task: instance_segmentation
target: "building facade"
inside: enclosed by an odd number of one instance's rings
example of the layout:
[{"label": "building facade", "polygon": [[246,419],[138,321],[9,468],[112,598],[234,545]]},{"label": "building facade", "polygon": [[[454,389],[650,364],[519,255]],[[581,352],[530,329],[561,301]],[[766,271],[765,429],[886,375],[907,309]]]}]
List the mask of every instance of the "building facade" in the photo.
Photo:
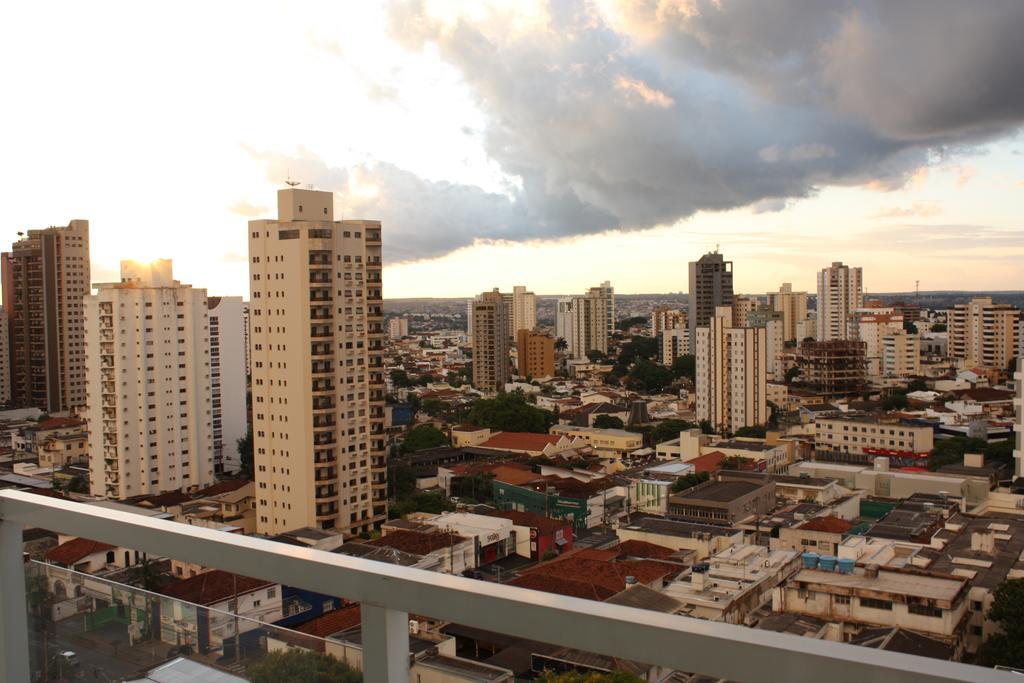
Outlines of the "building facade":
[{"label": "building facade", "polygon": [[510,337],[516,340],[519,330],[525,330],[532,331],[536,326],[536,298],[534,293],[527,291],[526,286],[514,286],[510,301],[510,309],[508,319],[510,327]]},{"label": "building facade", "polygon": [[257,532],[273,534],[303,527],[332,528],[348,533],[368,532],[387,517],[384,424],[383,328],[381,262],[381,224],[373,220],[333,220],[333,193],[293,189],[278,191],[278,220],[254,220],[249,223],[254,456],[257,500]]},{"label": "building facade", "polygon": [[1018,344],[1018,322],[1021,311],[1009,305],[993,303],[990,297],[978,297],[965,304],[958,304],[948,312],[949,356],[961,360],[967,368],[980,366],[1004,370],[1015,355]]},{"label": "building facade", "polygon": [[96,285],[97,293],[83,298],[87,344],[86,371],[89,402],[86,414],[89,436],[90,487],[93,495],[117,499],[206,486],[214,482],[214,456],[209,319],[206,291],[173,280],[171,261],[160,260],[147,264],[121,261],[121,282]]},{"label": "building facade", "polygon": [[725,306],[731,307],[733,302],[733,264],[716,251],[704,255],[697,261],[689,263],[688,313],[687,318],[691,349],[696,349],[696,330],[700,327],[706,327],[715,314],[718,307]]},{"label": "building facade", "polygon": [[931,451],[934,445],[934,434],[931,426],[919,426],[893,421],[884,421],[869,417],[847,417],[818,417],[815,422],[815,449],[821,451],[834,451],[862,455],[897,455],[922,457]]},{"label": "building facade", "polygon": [[890,309],[864,309],[856,313],[856,318],[858,333],[857,338],[865,344],[866,366],[868,376],[872,378],[878,378],[882,376],[882,369],[885,337],[903,331],[903,315]]},{"label": "building facade", "polygon": [[9,330],[7,314],[6,310],[0,305],[0,405],[7,405],[11,400],[9,338]]},{"label": "building facade", "polygon": [[833,262],[830,266],[821,270],[817,275],[817,329],[816,340],[822,341],[857,339],[857,328],[854,312],[863,307],[863,292],[862,269],[845,265],[840,262]]},{"label": "building facade", "polygon": [[707,326],[697,329],[696,368],[697,415],[699,420],[708,420],[714,428],[735,431],[741,427],[764,424],[768,419],[767,396],[767,338],[765,328],[733,327],[731,307],[719,307]]},{"label": "building facade", "polygon": [[608,292],[610,288],[603,285],[589,289],[586,295],[573,297],[571,307],[571,341],[569,341],[569,349],[572,357],[577,358],[585,357],[589,351],[608,352],[609,328],[613,328],[612,312],[608,308],[611,298]]},{"label": "building facade", "polygon": [[19,407],[35,407],[50,413],[65,411],[86,405],[85,351],[83,326],[82,297],[90,293],[89,221],[73,219],[68,226],[31,230],[0,258],[4,309],[7,313],[11,403]]},{"label": "building facade", "polygon": [[650,337],[657,337],[663,332],[667,330],[685,328],[687,327],[687,316],[685,311],[679,310],[666,306],[659,306],[654,309],[651,314]]},{"label": "building facade", "polygon": [[517,346],[518,376],[531,378],[551,377],[555,374],[554,357],[554,339],[546,334],[537,333],[527,329],[519,329],[517,335]]},{"label": "building facade", "polygon": [[245,436],[248,424],[246,367],[245,362],[247,336],[246,331],[245,303],[240,296],[208,297],[212,414],[214,461],[214,474],[238,472],[241,464],[237,446],[238,440]]},{"label": "building facade", "polygon": [[808,296],[807,292],[793,292],[791,283],[783,283],[777,292],[768,293],[768,306],[773,310],[782,314],[783,330],[783,342],[801,342],[804,336],[800,336],[802,330],[798,329],[798,324],[807,319],[807,306]]},{"label": "building facade", "polygon": [[921,341],[919,336],[902,330],[882,336],[882,376],[887,377],[902,377],[915,376],[921,374]]},{"label": "building facade", "polygon": [[478,296],[473,305],[473,327],[474,331],[472,343],[473,357],[473,387],[487,393],[495,393],[504,390],[504,386],[511,379],[507,314],[507,309],[503,295],[495,289]]},{"label": "building facade", "polygon": [[691,349],[689,343],[689,335],[684,326],[679,328],[667,329],[662,331],[659,336],[662,364],[671,366],[674,361],[681,356],[691,354]]},{"label": "building facade", "polygon": [[409,336],[409,328],[408,319],[404,317],[399,318],[392,318],[388,320],[388,337],[392,340],[397,340],[407,336]]}]

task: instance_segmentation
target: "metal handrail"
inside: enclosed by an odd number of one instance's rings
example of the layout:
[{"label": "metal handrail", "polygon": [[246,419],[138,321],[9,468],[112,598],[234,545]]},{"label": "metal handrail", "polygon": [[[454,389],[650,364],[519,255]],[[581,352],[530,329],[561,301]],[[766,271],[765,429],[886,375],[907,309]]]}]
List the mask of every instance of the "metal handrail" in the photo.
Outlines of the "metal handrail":
[{"label": "metal handrail", "polygon": [[809,680],[827,675],[830,683],[934,683],[969,680],[984,683],[1017,683],[1020,679],[1013,674],[967,665],[778,633],[528,590],[510,586],[383,563],[204,528],[18,491],[0,491],[0,674],[13,683],[28,682],[27,635],[20,526],[29,525],[259,578],[328,595],[337,595],[363,603],[364,673],[367,681],[408,682],[408,613],[415,613],[487,630],[684,671],[692,671],[745,683]]}]

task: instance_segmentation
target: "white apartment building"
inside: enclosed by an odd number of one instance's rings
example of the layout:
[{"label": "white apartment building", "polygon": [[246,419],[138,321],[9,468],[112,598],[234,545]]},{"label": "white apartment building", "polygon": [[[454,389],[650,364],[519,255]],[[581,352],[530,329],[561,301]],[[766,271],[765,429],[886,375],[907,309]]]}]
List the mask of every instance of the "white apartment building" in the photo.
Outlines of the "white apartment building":
[{"label": "white apartment building", "polygon": [[844,265],[840,262],[833,262],[831,266],[823,269],[817,275],[817,327],[816,340],[822,341],[857,339],[857,327],[854,312],[863,307],[863,291],[862,268]]},{"label": "white apartment building", "polygon": [[882,376],[883,339],[888,335],[899,333],[903,330],[903,315],[895,312],[890,307],[880,309],[861,309],[855,314],[859,340],[866,343],[865,355],[867,363],[867,372],[869,377],[878,378]]},{"label": "white apartment building", "polygon": [[934,443],[932,427],[920,426],[883,421],[868,416],[838,417],[818,417],[815,421],[815,449],[820,450],[829,450],[857,454],[926,454],[932,450]]},{"label": "white apartment building", "polygon": [[510,327],[510,338],[515,339],[519,330],[524,329],[532,331],[536,326],[536,298],[534,293],[527,291],[525,286],[514,286],[510,299],[510,309],[507,323]]},{"label": "white apartment building", "polygon": [[948,312],[948,352],[950,357],[962,360],[966,368],[980,366],[1005,369],[1016,353],[1018,345],[1019,322],[1020,310],[1006,304],[993,304],[991,297],[976,297],[966,304],[958,304]]},{"label": "white apartment building", "polygon": [[173,280],[171,260],[158,260],[148,264],[121,261],[121,282],[95,284],[97,292],[84,298],[88,400],[89,462],[92,495],[118,499],[205,486],[214,482],[214,453],[209,320],[206,291]]},{"label": "white apartment building", "polygon": [[11,398],[9,344],[9,331],[7,314],[4,308],[0,305],[0,404],[6,404]]},{"label": "white apartment building", "polygon": [[241,465],[236,443],[246,435],[248,420],[246,401],[247,386],[245,360],[247,345],[245,303],[240,296],[208,297],[211,384],[214,466],[215,474],[237,472]]},{"label": "white apartment building", "polygon": [[661,332],[660,336],[661,356],[660,356],[662,364],[670,366],[679,356],[691,354],[688,331],[683,327],[671,329],[666,329]]},{"label": "white apartment building", "polygon": [[921,338],[915,334],[910,334],[901,329],[900,331],[884,335],[882,339],[882,376],[887,377],[904,377],[920,375],[921,371]]},{"label": "white apartment building", "polygon": [[555,340],[562,339],[566,341],[567,345],[567,351],[572,353],[573,329],[573,310],[574,306],[572,297],[565,297],[558,300],[556,304],[555,323]]},{"label": "white apartment building", "polygon": [[609,286],[606,282],[603,286],[590,288],[585,296],[572,297],[571,308],[568,312],[571,321],[569,325],[571,338],[567,338],[570,353],[573,358],[581,358],[586,356],[587,352],[594,350],[607,354],[608,348],[609,329],[614,327],[613,314],[609,307],[609,301],[613,301]]},{"label": "white apartment building", "polygon": [[783,341],[802,341],[804,337],[797,326],[807,319],[807,306],[808,296],[807,292],[793,292],[791,283],[783,283],[778,291],[768,293],[768,304],[771,309],[782,314],[783,326]]},{"label": "white apartment building", "polygon": [[245,370],[247,378],[251,376],[251,338],[250,315],[250,306],[249,302],[243,302],[243,312],[245,363]]},{"label": "white apartment building", "polygon": [[715,428],[733,432],[742,427],[763,424],[768,420],[767,393],[767,347],[765,328],[732,327],[732,308],[724,306],[717,309],[708,326],[697,329],[696,366],[697,419],[709,421]]},{"label": "white apartment building", "polygon": [[472,384],[474,388],[487,393],[496,393],[504,390],[504,385],[511,380],[507,315],[508,311],[503,296],[498,289],[478,295],[473,305],[473,326],[474,332],[472,340],[473,357],[472,362]]},{"label": "white apartment building", "polygon": [[409,328],[408,319],[404,317],[392,318],[388,320],[388,337],[392,340],[397,340],[409,336]]},{"label": "white apartment building", "polygon": [[384,341],[381,269],[381,224],[375,220],[333,220],[333,193],[291,188],[278,191],[278,219],[249,221],[253,422],[258,534],[274,534],[303,527],[332,528],[351,534],[367,532],[386,518],[386,471],[383,433],[385,384],[382,358]]},{"label": "white apartment building", "polygon": [[606,328],[606,336],[609,337],[615,332],[616,312],[614,289],[611,284],[607,279],[598,288],[604,300],[604,304]]}]

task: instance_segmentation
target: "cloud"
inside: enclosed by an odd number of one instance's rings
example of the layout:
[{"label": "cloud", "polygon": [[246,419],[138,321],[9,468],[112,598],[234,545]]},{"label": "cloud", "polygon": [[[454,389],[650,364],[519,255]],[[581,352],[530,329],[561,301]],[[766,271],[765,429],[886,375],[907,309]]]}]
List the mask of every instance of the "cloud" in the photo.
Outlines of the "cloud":
[{"label": "cloud", "polygon": [[233,213],[250,218],[256,218],[260,216],[265,216],[269,210],[267,207],[255,205],[243,200],[240,200],[228,208]]},{"label": "cloud", "polygon": [[[861,185],[888,192],[926,174],[930,155],[953,148],[961,150],[1016,130],[1024,116],[1024,93],[1015,80],[1024,67],[1024,42],[1017,39],[1024,20],[1024,4],[1016,0],[964,3],[951,0],[859,3],[852,0],[780,1],[767,10],[761,0],[660,0],[644,3],[608,0],[602,6],[580,1],[539,3],[523,31],[508,9],[473,3],[472,15],[433,16],[421,0],[395,0],[387,8],[391,36],[411,52],[434,52],[459,73],[484,122],[477,133],[488,156],[511,181],[507,194],[491,194],[471,185],[428,180],[384,162],[334,169],[305,149],[291,157],[264,157],[278,175],[290,167],[293,175],[342,192],[346,209],[385,220],[385,246],[394,259],[428,258],[483,240],[553,239],[612,230],[634,230],[673,224],[696,213],[746,207],[761,212],[813,194],[824,185]],[[354,174],[376,193],[358,197],[350,181]]]},{"label": "cloud", "polygon": [[942,213],[941,203],[937,201],[915,201],[910,206],[900,207],[893,207],[882,211],[872,216],[875,218],[896,218],[919,217],[923,218],[936,216]]}]

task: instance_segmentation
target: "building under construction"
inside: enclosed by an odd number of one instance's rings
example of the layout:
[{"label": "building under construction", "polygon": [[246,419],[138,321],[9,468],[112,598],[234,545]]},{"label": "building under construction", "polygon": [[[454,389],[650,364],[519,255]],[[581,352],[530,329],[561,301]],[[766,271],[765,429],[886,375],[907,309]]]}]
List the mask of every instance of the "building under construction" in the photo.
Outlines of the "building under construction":
[{"label": "building under construction", "polygon": [[808,340],[801,343],[797,357],[797,365],[801,371],[800,380],[804,387],[829,399],[858,394],[864,391],[867,386],[866,342],[853,340],[812,341]]}]

